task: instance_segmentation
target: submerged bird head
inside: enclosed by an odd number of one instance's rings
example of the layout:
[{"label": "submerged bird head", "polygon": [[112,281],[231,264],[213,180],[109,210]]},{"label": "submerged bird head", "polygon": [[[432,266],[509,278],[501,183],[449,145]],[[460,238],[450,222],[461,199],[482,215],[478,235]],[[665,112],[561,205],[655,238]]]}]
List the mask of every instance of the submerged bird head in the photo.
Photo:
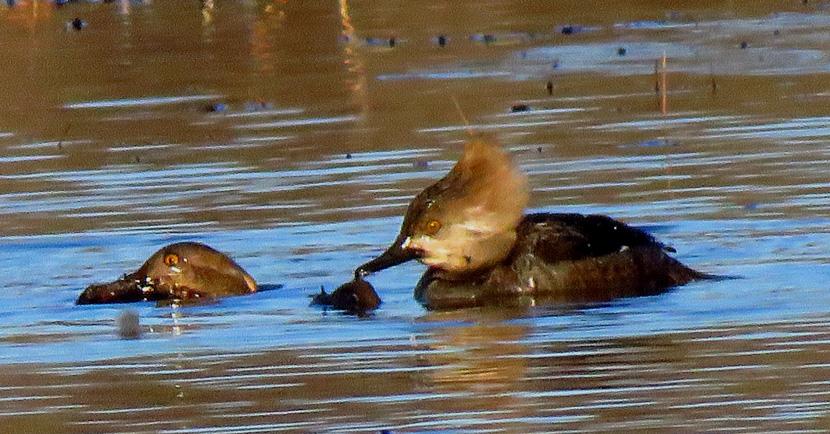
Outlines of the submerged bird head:
[{"label": "submerged bird head", "polygon": [[228,256],[206,245],[193,242],[182,242],[166,246],[154,253],[138,270],[110,283],[89,285],[77,300],[77,304],[110,303],[177,298],[188,295],[195,298],[205,296],[212,297],[253,292],[257,291],[257,285],[253,278]]},{"label": "submerged bird head", "polygon": [[416,258],[428,266],[450,273],[465,273],[487,268],[501,261],[509,254],[516,239],[516,231],[529,197],[526,177],[498,145],[481,139],[466,142],[462,157],[446,176],[417,195],[409,205],[398,237],[384,253],[356,269],[356,275],[366,275]]}]

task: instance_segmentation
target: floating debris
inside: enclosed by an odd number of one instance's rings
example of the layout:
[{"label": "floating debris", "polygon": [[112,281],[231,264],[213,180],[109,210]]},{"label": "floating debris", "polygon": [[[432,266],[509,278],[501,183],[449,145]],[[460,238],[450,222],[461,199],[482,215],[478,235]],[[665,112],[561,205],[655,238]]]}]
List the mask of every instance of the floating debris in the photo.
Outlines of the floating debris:
[{"label": "floating debris", "polygon": [[617,55],[620,56],[625,56],[627,53],[627,49],[623,47],[619,47],[617,50]]},{"label": "floating debris", "polygon": [[77,31],[79,31],[87,27],[87,22],[77,17],[68,23],[67,24],[67,28],[71,27],[73,29]]},{"label": "floating debris", "polygon": [[440,35],[439,35],[434,39],[435,43],[441,47],[443,47],[442,48],[446,46],[448,42],[448,38],[444,35],[442,34]]},{"label": "floating debris", "polygon": [[517,104],[513,104],[511,107],[511,112],[515,113],[518,112],[526,112],[531,110],[531,107],[526,104],[521,103]]},{"label": "floating debris", "polygon": [[740,43],[740,47],[741,49],[745,49],[749,47],[749,45],[747,41],[743,41]]},{"label": "floating debris", "polygon": [[583,29],[581,26],[567,25],[560,27],[559,32],[564,35],[571,35],[576,33],[580,33]]}]

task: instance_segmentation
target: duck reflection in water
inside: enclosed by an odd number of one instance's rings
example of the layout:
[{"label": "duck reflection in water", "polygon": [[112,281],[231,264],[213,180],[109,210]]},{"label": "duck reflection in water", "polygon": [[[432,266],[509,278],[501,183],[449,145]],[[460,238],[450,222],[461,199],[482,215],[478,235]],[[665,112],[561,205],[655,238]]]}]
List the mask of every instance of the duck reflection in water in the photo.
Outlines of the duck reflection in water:
[{"label": "duck reflection in water", "polygon": [[501,148],[491,140],[477,138],[466,142],[463,155],[447,175],[418,194],[410,203],[398,236],[384,253],[355,269],[356,279],[414,259],[429,267],[415,287],[415,298],[431,310],[497,304],[520,305],[537,303],[544,300],[554,302],[580,302],[608,300],[619,297],[656,294],[672,287],[711,276],[691,269],[669,255],[673,250],[643,231],[606,216],[594,215],[541,213],[523,214],[530,197],[526,177]]},{"label": "duck reflection in water", "polygon": [[77,299],[77,304],[117,303],[158,300],[174,300],[185,301],[214,299],[218,297],[253,293],[258,290],[257,283],[250,275],[228,256],[204,244],[193,242],[181,242],[165,246],[156,252],[135,272],[127,274],[111,283],[89,285]]}]

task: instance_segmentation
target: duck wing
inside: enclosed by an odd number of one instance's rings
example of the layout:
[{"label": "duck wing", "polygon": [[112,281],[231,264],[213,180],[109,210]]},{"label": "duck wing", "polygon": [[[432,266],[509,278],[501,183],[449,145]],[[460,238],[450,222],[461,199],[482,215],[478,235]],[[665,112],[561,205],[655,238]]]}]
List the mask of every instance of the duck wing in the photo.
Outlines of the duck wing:
[{"label": "duck wing", "polygon": [[537,213],[526,215],[519,226],[515,254],[531,254],[547,262],[570,261],[600,256],[622,251],[632,247],[651,247],[663,251],[674,252],[672,248],[661,243],[644,231],[603,215]]}]

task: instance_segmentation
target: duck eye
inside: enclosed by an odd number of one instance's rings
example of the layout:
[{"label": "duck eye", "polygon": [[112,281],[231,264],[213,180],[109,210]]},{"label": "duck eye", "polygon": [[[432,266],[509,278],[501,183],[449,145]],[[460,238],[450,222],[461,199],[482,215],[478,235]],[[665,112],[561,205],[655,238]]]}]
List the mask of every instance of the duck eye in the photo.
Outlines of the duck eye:
[{"label": "duck eye", "polygon": [[426,226],[426,230],[429,235],[433,235],[437,233],[441,228],[441,223],[436,220],[432,220],[428,222]]},{"label": "duck eye", "polygon": [[178,264],[179,262],[179,256],[173,253],[165,255],[165,256],[163,260],[164,264],[168,266],[174,266]]}]

